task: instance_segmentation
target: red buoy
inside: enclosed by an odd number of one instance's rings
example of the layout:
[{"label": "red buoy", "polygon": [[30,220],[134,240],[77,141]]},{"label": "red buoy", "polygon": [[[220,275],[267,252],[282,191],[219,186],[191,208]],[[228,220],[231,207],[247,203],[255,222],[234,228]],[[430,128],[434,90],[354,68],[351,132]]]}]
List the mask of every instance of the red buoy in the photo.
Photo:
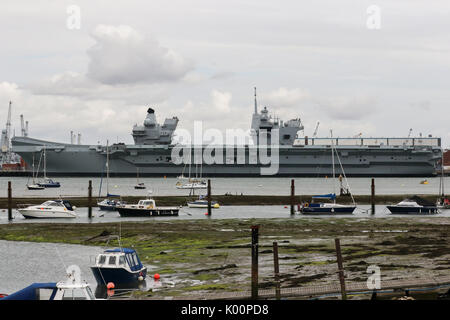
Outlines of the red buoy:
[{"label": "red buoy", "polygon": [[154,278],[155,280],[159,280],[160,278],[160,276],[157,272],[155,275],[154,273]]}]

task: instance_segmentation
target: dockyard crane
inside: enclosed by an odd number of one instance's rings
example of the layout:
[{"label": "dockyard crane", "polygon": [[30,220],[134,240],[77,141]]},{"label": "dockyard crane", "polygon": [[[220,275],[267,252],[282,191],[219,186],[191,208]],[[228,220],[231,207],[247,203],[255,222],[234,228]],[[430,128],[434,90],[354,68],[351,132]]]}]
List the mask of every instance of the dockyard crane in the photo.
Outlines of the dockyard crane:
[{"label": "dockyard crane", "polygon": [[25,127],[23,114],[20,115],[21,127],[21,133],[23,137],[26,136],[26,131]]},{"label": "dockyard crane", "polygon": [[318,120],[312,137],[315,138],[316,138],[318,132],[318,128],[320,123]]},{"label": "dockyard crane", "polygon": [[10,100],[9,104],[7,120],[6,125],[6,129],[3,133],[1,151],[3,155],[3,162],[9,162],[11,158],[10,138],[11,126],[11,109],[12,103]]}]

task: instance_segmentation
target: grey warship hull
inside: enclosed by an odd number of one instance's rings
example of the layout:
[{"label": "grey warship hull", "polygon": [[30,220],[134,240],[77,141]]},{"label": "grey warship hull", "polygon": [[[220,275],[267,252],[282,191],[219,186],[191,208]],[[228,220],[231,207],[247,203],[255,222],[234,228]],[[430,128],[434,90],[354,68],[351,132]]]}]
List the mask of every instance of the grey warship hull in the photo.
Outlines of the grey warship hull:
[{"label": "grey warship hull", "polygon": [[[363,140],[357,141],[358,145],[354,145],[350,139],[341,139],[337,138],[335,147],[345,172],[347,176],[375,177],[380,176],[402,176],[406,177],[419,176],[435,176],[437,162],[441,157],[440,138],[434,138],[406,138],[399,146],[399,137],[390,142],[388,138],[379,138],[387,144],[370,145]],[[14,137],[12,141],[13,151],[19,154],[30,167],[34,155],[36,159],[45,145],[46,153],[46,167],[48,176],[99,176],[105,173],[106,153],[106,147],[99,145],[87,145],[67,144],[41,140],[25,137]],[[111,176],[135,176],[138,169],[140,176],[178,176],[184,172],[185,164],[176,164],[171,160],[173,145],[136,145],[114,144],[109,151],[109,170]],[[331,146],[317,139],[306,139],[301,144],[285,146],[279,145],[278,168],[276,173],[270,176],[308,177],[325,176],[332,176],[332,169]],[[266,166],[258,164],[251,164],[248,146],[234,146],[231,160],[228,153],[225,163],[202,164],[202,177],[244,177],[261,176],[261,168]],[[341,165],[335,165],[336,175],[342,174]],[[245,155],[243,161],[237,161],[238,154]],[[407,139],[408,145],[403,142]]]}]

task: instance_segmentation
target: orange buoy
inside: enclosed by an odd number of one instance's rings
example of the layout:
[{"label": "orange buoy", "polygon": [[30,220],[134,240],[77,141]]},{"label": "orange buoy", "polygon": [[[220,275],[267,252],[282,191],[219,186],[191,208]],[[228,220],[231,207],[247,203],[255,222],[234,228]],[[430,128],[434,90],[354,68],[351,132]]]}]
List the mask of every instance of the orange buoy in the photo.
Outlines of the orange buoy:
[{"label": "orange buoy", "polygon": [[154,273],[154,278],[155,280],[159,280],[160,278],[160,276],[157,272],[155,275]]},{"label": "orange buoy", "polygon": [[114,289],[115,287],[115,286],[113,282],[109,282],[107,285],[107,289]]}]

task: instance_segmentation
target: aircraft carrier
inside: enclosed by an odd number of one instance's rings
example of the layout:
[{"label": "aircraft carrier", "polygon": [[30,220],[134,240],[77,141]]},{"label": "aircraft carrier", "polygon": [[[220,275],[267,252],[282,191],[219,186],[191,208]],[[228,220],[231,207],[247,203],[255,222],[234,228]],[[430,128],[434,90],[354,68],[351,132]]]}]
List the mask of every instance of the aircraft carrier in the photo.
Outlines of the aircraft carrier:
[{"label": "aircraft carrier", "polygon": [[[230,148],[223,146],[216,146],[211,154],[215,156],[223,156],[223,161],[212,162],[207,163],[202,159],[200,164],[202,177],[246,177],[267,175],[296,177],[303,176],[315,177],[332,175],[334,166],[336,175],[376,177],[381,176],[419,176],[423,177],[435,175],[442,154],[441,139],[436,137],[377,137],[337,138],[299,137],[299,132],[304,129],[300,118],[283,121],[270,116],[267,106],[258,112],[255,92],[255,104],[251,125],[251,135],[255,143],[234,146]],[[135,144],[116,143],[108,146],[102,145],[87,145],[46,141],[24,136],[16,136],[11,139],[12,150],[21,156],[30,169],[33,159],[37,160],[45,149],[46,155],[46,168],[48,176],[100,176],[104,174],[107,155],[109,155],[109,172],[111,176],[136,176],[138,170],[140,176],[174,176],[187,175],[186,162],[190,162],[199,164],[195,157],[195,152],[202,154],[211,146],[201,145],[180,153],[184,160],[181,164],[173,158],[174,148],[181,149],[186,146],[175,143],[173,137],[179,121],[177,117],[165,119],[162,125],[157,122],[154,108],[149,108],[143,125],[135,125],[131,131]],[[268,150],[271,144],[277,145],[276,169],[267,174],[263,173],[264,168],[268,168],[272,165],[262,161],[259,152]],[[263,132],[268,135],[267,143],[262,144],[259,138]],[[277,135],[279,143],[270,140]],[[332,156],[331,149],[336,150],[336,156]],[[273,151],[269,151],[268,155],[273,155]]]}]

